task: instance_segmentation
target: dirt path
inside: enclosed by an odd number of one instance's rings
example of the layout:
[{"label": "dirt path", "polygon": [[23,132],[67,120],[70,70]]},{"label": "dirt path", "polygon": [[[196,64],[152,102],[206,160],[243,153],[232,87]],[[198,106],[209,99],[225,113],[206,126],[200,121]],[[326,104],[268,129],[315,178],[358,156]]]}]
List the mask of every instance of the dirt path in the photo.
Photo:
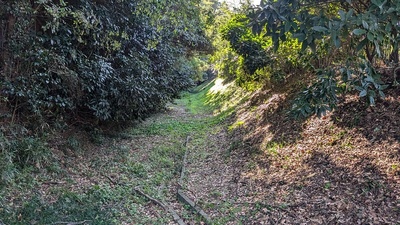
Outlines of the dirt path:
[{"label": "dirt path", "polygon": [[[249,103],[242,105],[228,123],[215,125],[205,132],[197,134],[192,134],[193,138],[188,145],[188,158],[185,190],[194,201],[212,217],[214,224],[400,224],[400,184],[398,127],[392,125],[398,123],[399,99],[389,105],[381,102],[379,107],[358,113],[354,110],[363,106],[355,101],[350,111],[347,105],[355,99],[351,95],[336,111],[323,118],[312,117],[306,121],[298,121],[287,118],[280,104],[285,104],[284,95],[271,95],[264,104],[260,104],[256,108]],[[356,127],[351,114],[364,122]],[[348,124],[339,118],[352,118]],[[378,126],[375,121],[382,121]]]},{"label": "dirt path", "polygon": [[[132,128],[112,136],[96,133],[87,134],[68,132],[62,140],[55,140],[52,144],[52,161],[45,167],[19,174],[19,179],[0,190],[0,224],[55,224],[59,223],[102,224],[144,224],[153,225],[178,224],[171,211],[162,206],[171,207],[185,224],[204,224],[203,219],[177,199],[177,190],[181,188],[188,197],[211,218],[213,224],[400,224],[400,164],[399,123],[400,98],[393,98],[392,103],[378,102],[378,107],[369,112],[360,110],[360,103],[350,97],[333,113],[325,117],[298,121],[287,118],[284,110],[287,105],[284,94],[258,93],[238,107],[228,107],[215,114],[203,104],[216,105],[234,99],[235,92],[210,94],[207,89],[199,93],[187,95],[168,106],[166,111],[152,116]],[[180,181],[182,166],[185,172],[182,183]]]},{"label": "dirt path", "polygon": [[[183,186],[185,193],[202,209],[210,216],[214,224],[400,224],[400,182],[398,165],[399,143],[396,137],[398,128],[389,124],[398,124],[398,101],[388,106],[383,103],[378,110],[360,115],[352,112],[365,122],[357,127],[352,124],[344,124],[340,118],[349,118],[347,104],[354,100],[350,95],[348,102],[344,102],[335,112],[323,118],[314,117],[304,121],[297,121],[286,117],[283,106],[287,103],[283,94],[267,94],[264,104],[254,105],[250,101],[240,106],[227,122],[219,123],[209,123],[215,117],[202,113],[193,115],[181,104],[174,106],[170,112],[161,116],[159,121],[166,121],[171,118],[192,123],[197,120],[207,125],[199,130],[198,124],[181,136],[181,142],[187,134],[191,137],[186,147],[187,155],[186,171]],[[180,215],[187,215],[185,220],[186,224],[201,224],[200,220],[186,210],[171,196],[170,201]],[[374,117],[381,121],[381,117],[388,120],[372,131],[375,124]],[[387,136],[381,136],[377,134],[387,128]],[[374,135],[373,139],[369,136],[365,136],[365,129],[370,129],[369,135]],[[362,107],[354,103],[353,108]]]}]

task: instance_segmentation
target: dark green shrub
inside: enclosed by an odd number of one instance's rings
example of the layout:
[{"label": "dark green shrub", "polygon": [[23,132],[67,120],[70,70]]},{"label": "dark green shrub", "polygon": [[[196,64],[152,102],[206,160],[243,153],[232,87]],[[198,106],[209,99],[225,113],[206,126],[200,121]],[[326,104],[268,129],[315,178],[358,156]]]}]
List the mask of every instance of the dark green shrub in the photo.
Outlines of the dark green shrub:
[{"label": "dark green shrub", "polygon": [[239,55],[243,57],[244,72],[251,75],[255,74],[256,71],[265,67],[271,63],[270,53],[268,51],[265,47],[266,42],[259,36],[253,34],[248,26],[249,22],[245,15],[237,14],[224,26],[221,29],[222,38],[229,41],[231,48]]},{"label": "dark green shrub", "polygon": [[[8,69],[2,71],[0,82],[2,92],[6,97],[10,108],[34,129],[45,123],[51,124],[56,122],[72,120],[96,122],[103,121],[120,122],[144,117],[161,108],[181,91],[193,84],[192,80],[195,76],[196,68],[188,66],[194,51],[210,48],[208,42],[201,31],[200,16],[187,10],[188,16],[179,21],[181,14],[167,13],[169,7],[176,7],[180,1],[155,4],[149,4],[145,1],[128,2],[124,1],[99,2],[81,1],[56,2],[50,1],[19,1],[5,2],[2,8],[7,9],[1,11],[4,22],[14,24],[7,27],[6,42],[3,52],[8,57],[2,59],[1,65]],[[181,6],[185,10],[193,9],[186,5]],[[189,6],[195,7],[195,2],[188,2]],[[163,15],[165,20],[160,21],[158,15]]]}]

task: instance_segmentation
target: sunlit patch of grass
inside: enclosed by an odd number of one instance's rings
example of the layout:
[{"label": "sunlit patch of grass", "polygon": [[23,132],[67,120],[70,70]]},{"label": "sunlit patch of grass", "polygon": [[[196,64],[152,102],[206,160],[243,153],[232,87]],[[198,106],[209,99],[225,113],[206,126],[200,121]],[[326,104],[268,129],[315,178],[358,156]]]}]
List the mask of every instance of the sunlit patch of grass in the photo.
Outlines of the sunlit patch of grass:
[{"label": "sunlit patch of grass", "polygon": [[191,113],[196,115],[199,114],[208,113],[212,111],[213,110],[211,106],[204,103],[207,101],[207,95],[212,87],[215,85],[215,81],[211,81],[213,82],[204,83],[203,85],[197,87],[189,93],[187,92],[182,94],[181,98],[175,101],[179,104],[185,105],[185,106]]},{"label": "sunlit patch of grass", "polygon": [[234,107],[248,99],[249,95],[249,92],[247,92],[243,89],[235,85],[234,82],[226,83],[222,78],[217,78],[211,82],[203,84],[195,89],[192,94],[184,93],[181,98],[176,101],[179,104],[184,104],[188,108],[191,113],[196,114],[200,114],[212,112],[217,116],[226,112],[230,112],[232,109]]},{"label": "sunlit patch of grass", "polygon": [[156,121],[148,125],[135,127],[131,130],[131,134],[136,135],[156,135],[167,136],[171,135],[180,136],[187,134],[194,131],[200,131],[206,128],[208,124],[206,119],[198,119],[194,118],[191,120],[186,121],[178,120],[174,120],[174,119],[162,121]]},{"label": "sunlit patch of grass", "polygon": [[265,147],[265,153],[272,156],[276,156],[279,155],[279,151],[277,151],[285,146],[286,145],[282,142],[269,142]]},{"label": "sunlit patch of grass", "polygon": [[228,127],[228,131],[232,131],[243,126],[245,123],[244,121],[236,121],[235,123],[229,126]]},{"label": "sunlit patch of grass", "polygon": [[205,102],[207,106],[208,105],[212,107],[214,111],[214,115],[217,115],[226,111],[229,111],[236,106],[245,101],[249,98],[249,93],[235,85],[234,82],[226,83],[223,79],[217,78],[214,85],[207,94],[207,98]]},{"label": "sunlit patch of grass", "polygon": [[239,104],[245,102],[249,97],[249,92],[247,92],[243,89],[239,87],[235,86],[234,82],[226,83],[222,78],[217,78],[211,82],[206,83],[192,91],[194,93],[183,93],[180,99],[176,100],[176,103],[185,105],[191,113],[196,114],[201,114],[213,112],[214,116],[228,112],[226,111],[231,112],[233,108]]}]

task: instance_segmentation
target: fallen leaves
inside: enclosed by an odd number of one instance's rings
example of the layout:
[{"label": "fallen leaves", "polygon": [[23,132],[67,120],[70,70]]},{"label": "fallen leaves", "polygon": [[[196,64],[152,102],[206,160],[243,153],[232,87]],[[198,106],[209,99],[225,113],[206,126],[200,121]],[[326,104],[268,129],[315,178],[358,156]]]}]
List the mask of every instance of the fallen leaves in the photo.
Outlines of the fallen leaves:
[{"label": "fallen leaves", "polygon": [[[388,104],[379,101],[374,109],[365,111],[364,104],[359,102],[355,97],[349,96],[337,110],[322,118],[313,117],[305,121],[289,120],[284,112],[285,98],[270,94],[271,98],[250,111],[251,104],[243,105],[232,121],[242,121],[247,125],[238,127],[228,133],[222,131],[217,138],[210,136],[206,147],[193,148],[192,155],[199,151],[205,151],[212,156],[211,162],[197,159],[192,165],[188,187],[199,201],[219,206],[208,209],[209,213],[217,218],[227,218],[223,224],[236,224],[240,221],[247,224],[400,224],[400,167],[400,149],[398,134],[400,134],[400,98]],[[226,209],[222,206],[225,201],[234,204],[252,203],[240,206],[240,211],[235,213],[234,207]],[[209,190],[219,190],[223,195],[218,199],[212,198]],[[225,152],[230,143],[236,143],[227,158]],[[254,207],[253,203],[268,204],[270,208]],[[272,150],[266,150],[264,146],[277,147]],[[201,174],[208,174],[207,178],[198,175]],[[267,143],[284,143],[274,145]],[[256,102],[264,102],[257,98]]]}]

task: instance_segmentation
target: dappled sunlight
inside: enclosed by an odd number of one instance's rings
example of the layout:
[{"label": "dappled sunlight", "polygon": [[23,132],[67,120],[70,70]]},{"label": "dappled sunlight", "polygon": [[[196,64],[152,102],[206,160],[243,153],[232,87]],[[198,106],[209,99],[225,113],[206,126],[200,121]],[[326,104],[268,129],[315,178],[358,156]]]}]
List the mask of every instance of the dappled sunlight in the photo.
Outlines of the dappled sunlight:
[{"label": "dappled sunlight", "polygon": [[[398,164],[393,164],[393,160],[382,154],[386,149],[379,148],[379,145],[350,147],[362,143],[366,143],[362,136],[360,139],[349,140],[344,137],[332,143],[324,141],[336,133],[340,135],[340,130],[336,128],[329,134],[327,129],[320,129],[316,134],[314,128],[315,124],[308,124],[303,133],[304,139],[300,139],[295,143],[290,144],[271,142],[262,148],[259,154],[248,156],[245,165],[241,168],[239,193],[251,193],[251,194],[238,196],[242,202],[249,202],[260,201],[275,209],[267,212],[273,219],[278,213],[292,222],[306,221],[307,212],[317,211],[322,213],[312,217],[319,224],[349,219],[353,220],[362,219],[365,223],[370,214],[374,216],[374,221],[396,221],[396,206],[395,206],[399,188],[397,175],[387,170],[389,166],[393,171]],[[383,166],[379,161],[385,161],[389,165]],[[243,151],[237,148],[238,152]],[[337,215],[332,217],[327,215]],[[320,121],[324,120],[314,119]]]},{"label": "dappled sunlight", "polygon": [[88,1],[29,1],[5,1],[0,9],[0,78],[0,126],[0,224],[259,224],[400,224],[400,115],[399,61],[400,5],[395,1],[372,0],[370,4],[348,1],[311,1],[304,7],[304,1],[262,0],[262,5],[256,6],[254,0]]},{"label": "dappled sunlight", "polygon": [[278,214],[289,222],[309,221],[310,212],[320,211],[321,214],[311,216],[316,223],[320,224],[335,221],[358,221],[380,223],[390,223],[398,220],[398,205],[400,165],[399,161],[400,145],[398,139],[398,123],[398,100],[389,94],[386,101],[379,101],[376,108],[369,108],[363,111],[359,108],[367,107],[355,97],[350,96],[334,111],[321,118],[315,116],[307,119],[298,121],[288,117],[287,110],[290,106],[290,99],[287,95],[264,91],[252,95],[248,101],[237,109],[235,116],[228,128],[230,136],[237,147],[230,152],[237,157],[233,163],[240,166],[238,193],[244,193],[237,198],[244,202],[261,202],[260,205],[265,204],[267,218],[275,218]]},{"label": "dappled sunlight", "polygon": [[206,94],[206,99],[205,104],[211,106],[214,110],[213,114],[218,115],[227,111],[231,110],[241,102],[243,102],[249,97],[250,93],[241,88],[236,86],[233,81],[229,83],[225,83],[224,79],[218,78],[214,80],[214,84]]},{"label": "dappled sunlight", "polygon": [[287,94],[281,93],[274,93],[268,90],[264,91],[258,91],[249,96],[249,100],[243,104],[236,108],[235,122],[242,121],[243,124],[242,129],[237,129],[232,131],[233,135],[237,135],[240,134],[245,142],[258,147],[266,146],[270,142],[280,142],[284,139],[293,142],[299,137],[301,129],[301,122],[287,117],[287,111],[290,101]]},{"label": "dappled sunlight", "polygon": [[221,78],[217,78],[214,80],[214,84],[213,87],[209,90],[209,94],[216,94],[220,92],[225,92],[228,88],[229,87],[233,85],[233,82],[228,83],[224,83],[225,81],[225,80]]}]

